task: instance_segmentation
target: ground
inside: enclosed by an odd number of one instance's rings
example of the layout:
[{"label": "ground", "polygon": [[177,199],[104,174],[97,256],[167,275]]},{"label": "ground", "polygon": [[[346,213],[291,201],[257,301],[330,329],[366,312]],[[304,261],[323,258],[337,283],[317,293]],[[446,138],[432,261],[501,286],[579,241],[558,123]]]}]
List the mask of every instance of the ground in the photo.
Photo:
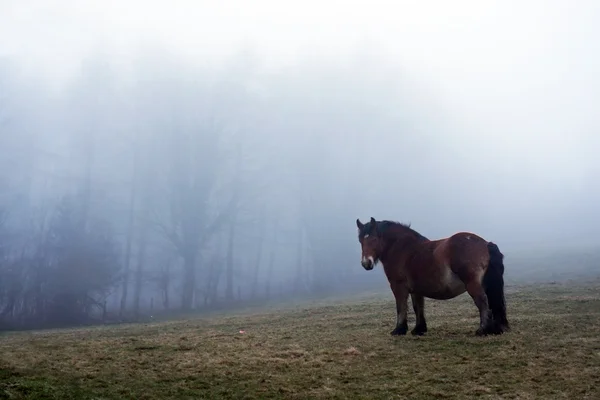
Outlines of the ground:
[{"label": "ground", "polygon": [[600,285],[594,284],[561,284],[507,288],[508,315],[513,327],[512,332],[498,337],[474,337],[478,321],[477,312],[467,295],[448,301],[426,300],[429,332],[425,337],[390,337],[395,316],[392,293],[365,295],[348,300],[336,300],[285,308],[147,324],[25,333],[5,333],[0,336],[0,399],[165,399],[169,398],[302,399],[338,398],[359,399],[473,399],[600,399]]}]

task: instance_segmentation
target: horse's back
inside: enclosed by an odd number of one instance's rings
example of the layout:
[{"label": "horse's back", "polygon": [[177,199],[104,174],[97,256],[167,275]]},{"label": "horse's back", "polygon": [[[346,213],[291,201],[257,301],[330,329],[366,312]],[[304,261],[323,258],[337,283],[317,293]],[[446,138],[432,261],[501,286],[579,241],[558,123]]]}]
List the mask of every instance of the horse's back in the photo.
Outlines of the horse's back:
[{"label": "horse's back", "polygon": [[481,243],[487,245],[488,241],[476,234],[471,232],[465,232],[467,231],[463,232],[458,232],[454,234],[447,238],[447,239],[451,239],[453,241],[465,241],[471,243]]}]

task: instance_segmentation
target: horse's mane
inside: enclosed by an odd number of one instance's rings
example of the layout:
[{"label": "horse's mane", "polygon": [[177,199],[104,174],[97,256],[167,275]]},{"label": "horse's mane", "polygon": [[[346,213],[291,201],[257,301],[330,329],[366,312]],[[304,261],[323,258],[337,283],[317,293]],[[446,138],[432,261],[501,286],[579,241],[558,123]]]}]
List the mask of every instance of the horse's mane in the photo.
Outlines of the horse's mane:
[{"label": "horse's mane", "polygon": [[400,222],[387,220],[383,220],[381,221],[377,221],[377,227],[378,231],[382,233],[386,233],[390,228],[400,227],[416,236],[418,238],[422,240],[430,240],[418,232],[411,228],[411,224],[409,222],[408,224]]}]

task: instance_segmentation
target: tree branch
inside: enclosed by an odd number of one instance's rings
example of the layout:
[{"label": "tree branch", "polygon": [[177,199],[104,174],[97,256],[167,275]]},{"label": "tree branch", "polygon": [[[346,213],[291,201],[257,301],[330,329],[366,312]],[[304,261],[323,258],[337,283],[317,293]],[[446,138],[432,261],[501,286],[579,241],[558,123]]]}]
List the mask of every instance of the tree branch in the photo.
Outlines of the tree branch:
[{"label": "tree branch", "polygon": [[215,232],[226,223],[229,222],[233,215],[235,209],[238,205],[238,201],[237,196],[234,195],[231,199],[226,207],[222,210],[219,213],[212,222],[212,223],[207,226],[204,231],[201,240],[201,246],[205,245]]},{"label": "tree branch", "polygon": [[159,231],[161,233],[173,244],[177,251],[183,254],[183,244],[177,233],[174,229],[169,229],[165,224],[161,222],[158,216],[155,211],[152,211],[153,217],[150,221]]}]

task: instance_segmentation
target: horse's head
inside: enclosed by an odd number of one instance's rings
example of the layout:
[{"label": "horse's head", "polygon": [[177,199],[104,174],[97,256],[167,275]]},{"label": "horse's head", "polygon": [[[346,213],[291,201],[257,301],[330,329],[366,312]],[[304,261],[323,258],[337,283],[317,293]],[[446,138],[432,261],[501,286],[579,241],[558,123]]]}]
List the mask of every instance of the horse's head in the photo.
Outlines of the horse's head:
[{"label": "horse's head", "polygon": [[381,252],[381,239],[377,227],[377,222],[372,216],[370,222],[363,224],[358,218],[356,222],[358,229],[358,238],[362,248],[362,252],[361,265],[367,270],[372,270],[377,263],[378,263]]}]

